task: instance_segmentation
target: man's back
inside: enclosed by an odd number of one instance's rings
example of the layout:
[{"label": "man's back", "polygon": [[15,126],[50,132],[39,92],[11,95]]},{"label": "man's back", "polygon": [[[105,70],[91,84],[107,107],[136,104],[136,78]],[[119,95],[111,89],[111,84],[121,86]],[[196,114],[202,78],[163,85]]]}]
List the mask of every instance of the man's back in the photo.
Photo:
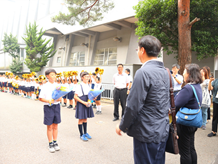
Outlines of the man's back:
[{"label": "man's back", "polygon": [[[130,110],[135,112],[135,119],[132,124],[127,131],[127,134],[134,137],[140,141],[149,143],[152,142],[156,143],[165,142],[168,136],[169,126],[168,112],[170,105],[170,101],[169,86],[170,88],[169,80],[169,76],[163,65],[163,63],[156,60],[151,60],[146,63],[137,71],[133,85],[129,96],[127,102],[127,108],[130,108]],[[120,126],[125,126],[126,120],[122,121]],[[126,118],[128,118],[128,113],[126,113]],[[121,124],[124,122],[124,125]]]}]

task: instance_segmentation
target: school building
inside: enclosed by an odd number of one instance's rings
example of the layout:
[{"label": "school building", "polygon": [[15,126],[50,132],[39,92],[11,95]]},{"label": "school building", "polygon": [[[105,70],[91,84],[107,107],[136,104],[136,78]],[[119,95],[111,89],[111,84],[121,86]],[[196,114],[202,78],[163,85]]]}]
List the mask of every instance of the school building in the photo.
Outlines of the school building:
[{"label": "school building", "polygon": [[[112,77],[117,71],[117,64],[120,63],[124,64],[124,69],[129,68],[133,77],[136,70],[140,68],[141,64],[138,58],[136,50],[138,47],[137,42],[139,37],[135,35],[135,30],[137,27],[135,24],[137,21],[133,7],[138,4],[139,0],[124,0],[114,1],[115,7],[109,12],[104,14],[104,18],[100,21],[94,23],[88,27],[81,26],[77,24],[73,26],[60,24],[51,22],[51,17],[55,15],[60,11],[66,11],[67,9],[63,1],[61,0],[43,0],[44,6],[39,2],[43,2],[39,0],[35,1],[29,1],[29,7],[26,13],[26,17],[18,18],[18,21],[13,25],[17,24],[24,29],[17,32],[19,37],[24,33],[26,24],[35,20],[40,29],[42,26],[45,31],[45,37],[51,38],[57,51],[55,55],[51,58],[46,67],[45,67],[37,74],[44,74],[45,70],[49,68],[53,68],[58,72],[74,70],[80,72],[85,69],[89,72],[94,72],[95,68],[99,67],[104,69],[104,73],[102,79],[103,84],[112,86]],[[210,67],[212,72],[216,72],[217,78],[218,63],[218,58],[211,57],[200,61],[198,61],[195,54],[193,53],[191,62],[199,64],[201,68],[206,65]],[[9,66],[13,59],[7,54],[3,53],[1,41],[0,41],[1,48],[0,53],[0,73],[9,71]],[[175,55],[167,55],[163,50],[159,59],[164,62],[165,67],[171,68],[171,66],[177,62]],[[36,16],[31,20],[27,17],[31,10],[30,8],[35,5],[35,15],[39,15],[40,7],[44,9],[44,15],[39,18]],[[24,47],[25,47],[23,40],[19,38],[19,42],[21,46],[20,56],[24,60],[26,55]],[[22,26],[19,20],[26,18],[26,20]],[[28,68],[24,65],[23,72],[29,72]],[[56,11],[52,7],[53,3],[57,3]],[[3,35],[0,35],[1,39],[3,39]]]}]

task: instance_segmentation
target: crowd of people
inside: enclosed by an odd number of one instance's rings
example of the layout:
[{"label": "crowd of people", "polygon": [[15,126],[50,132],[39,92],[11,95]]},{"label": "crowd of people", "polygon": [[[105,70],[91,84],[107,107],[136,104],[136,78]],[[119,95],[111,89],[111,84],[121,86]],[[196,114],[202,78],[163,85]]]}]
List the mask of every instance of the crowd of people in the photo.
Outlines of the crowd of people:
[{"label": "crowd of people", "polygon": [[[114,92],[114,117],[113,121],[119,120],[119,102],[121,102],[122,112],[122,116],[120,124],[116,128],[116,133],[121,136],[121,130],[134,138],[134,160],[136,164],[165,164],[165,149],[169,133],[170,85],[170,80],[172,80],[174,87],[174,98],[177,113],[183,107],[190,109],[200,109],[202,113],[202,130],[206,130],[207,119],[210,119],[211,95],[213,98],[213,111],[212,132],[208,134],[208,137],[216,136],[218,119],[218,79],[214,79],[208,66],[200,68],[197,64],[187,64],[182,75],[179,74],[180,66],[177,64],[172,65],[171,78],[169,78],[168,73],[163,63],[156,59],[161,49],[161,44],[159,40],[152,36],[148,35],[141,38],[138,43],[138,57],[143,64],[141,68],[137,70],[134,79],[134,83],[129,71],[131,70],[127,69],[123,73],[123,64],[118,64],[117,67],[118,72],[113,76]],[[61,149],[57,143],[58,125],[61,121],[60,110],[60,103],[63,99],[62,107],[67,106],[67,99],[69,99],[69,104],[68,108],[73,108],[73,98],[75,102],[75,116],[78,121],[78,128],[80,137],[83,141],[87,141],[92,138],[87,132],[87,119],[94,117],[92,105],[88,102],[88,94],[91,89],[101,89],[102,78],[100,73],[98,77],[95,73],[91,74],[85,71],[80,73],[81,82],[79,82],[76,76],[72,77],[57,78],[55,69],[48,69],[45,73],[46,78],[36,79],[32,78],[22,79],[18,77],[8,76],[4,75],[0,77],[0,87],[1,91],[19,95],[27,98],[38,99],[44,103],[44,123],[47,127],[47,135],[49,143],[49,151],[53,153]],[[181,124],[177,124],[179,153],[181,164],[197,164],[197,154],[195,148],[195,133],[198,128],[190,126],[186,126]],[[52,100],[52,92],[58,84],[68,85],[74,89],[63,97],[56,100]],[[101,114],[101,97],[99,96],[94,99],[97,109],[95,114]]]},{"label": "crowd of people", "polygon": [[[205,131],[206,127],[207,119],[210,120],[211,92],[212,91],[213,98],[213,111],[212,132],[208,134],[208,137],[216,136],[218,119],[218,93],[217,95],[218,87],[218,79],[214,79],[208,66],[201,68],[196,64],[187,64],[182,75],[179,74],[180,67],[177,63],[173,65],[171,71],[171,79],[169,78],[168,73],[162,62],[157,60],[157,57],[161,49],[161,44],[159,40],[152,36],[148,35],[141,38],[138,43],[138,51],[137,53],[140,60],[143,65],[135,74],[133,85],[129,95],[127,99],[127,103],[124,114],[120,123],[116,128],[116,133],[121,136],[121,130],[134,138],[133,142],[134,150],[134,160],[136,164],[165,164],[165,149],[167,142],[169,132],[170,86],[170,80],[172,80],[174,85],[174,101],[177,113],[181,108],[185,107],[189,109],[200,109],[202,116],[202,124],[201,129]],[[195,133],[198,128],[190,126],[187,126],[177,123],[178,144],[181,164],[197,164],[197,154],[195,148]]]},{"label": "crowd of people", "polygon": [[[23,76],[21,77],[13,75],[13,73],[6,73],[2,75],[0,73],[0,91],[3,92],[8,93],[30,99],[38,101],[39,96],[41,91],[41,89],[48,81],[44,75],[39,75],[38,79],[32,74],[27,74],[30,76]],[[65,76],[57,76],[56,74],[56,78],[55,82],[58,84],[72,88],[72,91],[70,92],[66,95],[62,97],[63,99],[62,107],[73,108],[75,111],[77,102],[74,98],[74,94],[77,87],[77,86],[82,82],[78,80],[77,75],[73,76],[63,77]],[[96,71],[91,74],[89,72],[90,78],[88,82],[91,88],[95,90],[102,88],[102,76],[103,75],[99,74],[96,75]],[[96,114],[101,114],[101,109],[100,102],[101,96],[99,96],[97,101],[93,102],[93,107],[98,109],[97,110]],[[69,104],[69,106],[66,105]],[[73,106],[74,103],[74,108]]]}]

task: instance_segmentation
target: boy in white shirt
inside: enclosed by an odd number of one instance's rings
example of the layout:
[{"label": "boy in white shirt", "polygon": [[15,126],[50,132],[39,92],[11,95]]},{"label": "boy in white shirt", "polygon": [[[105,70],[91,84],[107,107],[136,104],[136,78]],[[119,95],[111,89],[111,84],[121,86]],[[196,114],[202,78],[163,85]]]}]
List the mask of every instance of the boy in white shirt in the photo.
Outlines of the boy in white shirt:
[{"label": "boy in white shirt", "polygon": [[[57,83],[55,83],[56,75],[56,71],[53,69],[50,69],[46,70],[45,74],[48,79],[49,82],[48,82],[42,86],[39,98],[40,101],[44,102],[44,124],[47,125],[47,135],[49,143],[49,147],[48,148],[51,153],[54,153],[55,151],[59,151],[60,149],[57,143],[58,129],[58,125],[61,121],[60,108],[60,104],[61,98],[60,98],[57,100],[53,100],[52,98],[52,94],[55,89],[56,89],[57,85]],[[49,105],[52,104],[51,106]]]}]

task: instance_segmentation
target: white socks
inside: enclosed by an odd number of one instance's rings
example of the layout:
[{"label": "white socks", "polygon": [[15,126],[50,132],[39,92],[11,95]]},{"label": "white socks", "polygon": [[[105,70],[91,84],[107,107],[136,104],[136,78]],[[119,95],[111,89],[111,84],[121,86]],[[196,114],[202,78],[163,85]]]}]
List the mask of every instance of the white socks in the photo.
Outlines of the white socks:
[{"label": "white socks", "polygon": [[97,111],[101,111],[101,105],[97,106],[96,105]]}]

